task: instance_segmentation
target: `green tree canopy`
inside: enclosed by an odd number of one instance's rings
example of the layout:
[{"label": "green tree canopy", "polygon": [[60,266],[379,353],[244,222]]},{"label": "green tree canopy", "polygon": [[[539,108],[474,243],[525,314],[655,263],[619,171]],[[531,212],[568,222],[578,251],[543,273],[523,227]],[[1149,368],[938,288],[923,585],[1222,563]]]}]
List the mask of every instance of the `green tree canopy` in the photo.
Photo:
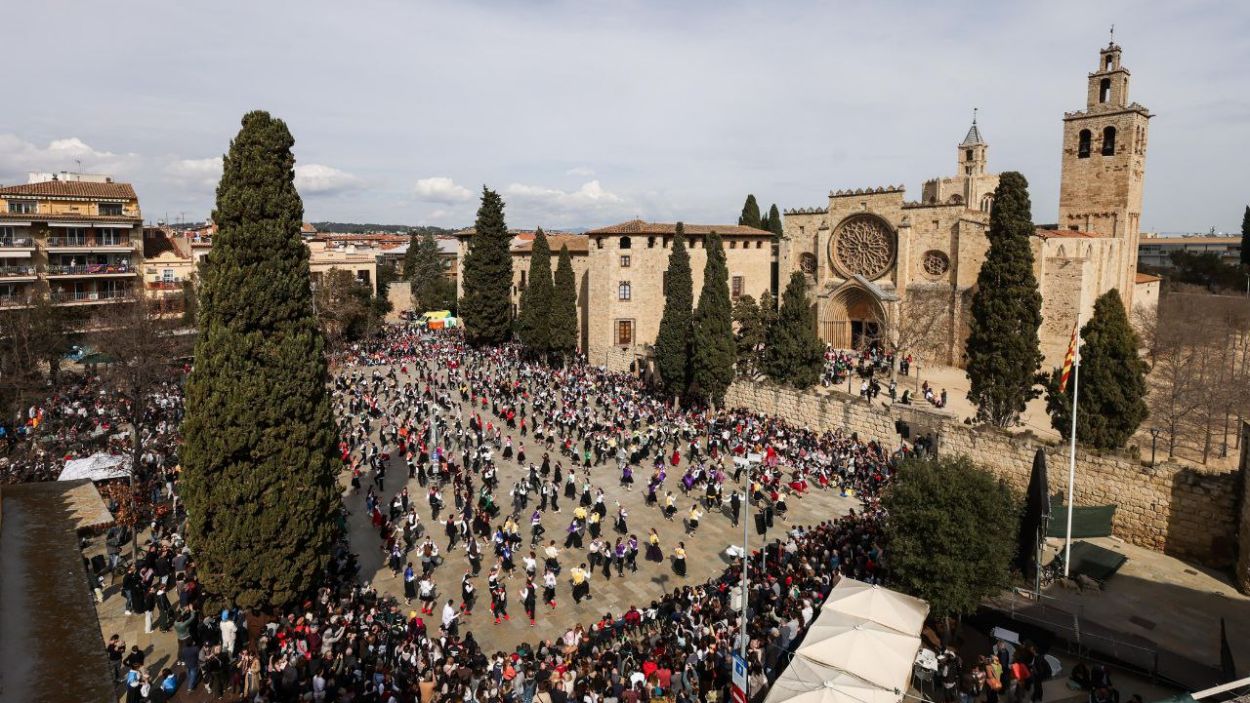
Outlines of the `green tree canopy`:
[{"label": "green tree canopy", "polygon": [[493,345],[509,340],[512,324],[511,299],[510,292],[512,284],[511,236],[504,220],[504,203],[497,193],[484,187],[475,227],[463,265],[463,286],[464,296],[459,310],[464,322],[466,340],[475,345]]},{"label": "green tree canopy", "polygon": [[294,184],[293,139],[285,123],[262,111],[248,113],[224,160],[213,220],[220,227],[201,272],[195,364],[187,383],[182,453],[182,493],[187,509],[187,542],[194,552],[199,577],[207,594],[246,607],[280,607],[301,601],[315,591],[328,564],[337,524],[332,518],[340,506],[337,484],[336,434],[329,401],[324,343],[312,311],[307,248],[301,238],[302,204]]},{"label": "green tree canopy", "polygon": [[767,217],[767,229],[774,234],[774,241],[784,238],[783,223],[782,216],[776,204],[772,204]]},{"label": "green tree canopy", "polygon": [[795,271],[792,275],[783,294],[781,307],[770,329],[765,354],[765,371],[774,381],[803,389],[814,385],[819,381],[823,364],[824,345],[816,334],[814,312],[807,299],[806,280],[802,273]]},{"label": "green tree canopy", "polygon": [[427,230],[419,235],[413,235],[410,241],[404,264],[404,277],[409,282],[414,313],[420,314],[435,310],[444,310],[450,308],[454,297],[454,284],[448,279],[444,270],[440,247],[432,232]]},{"label": "green tree canopy", "polygon": [[690,356],[691,324],[693,304],[693,285],[689,254],[687,250],[683,224],[678,222],[670,253],[668,266],[664,279],[665,303],[655,345],[655,361],[662,385],[669,395],[678,396],[685,394],[690,381]]},{"label": "green tree canopy", "polygon": [[[1099,449],[1111,449],[1123,447],[1148,415],[1145,397],[1147,393],[1146,379],[1147,365],[1139,356],[1140,342],[1128,319],[1118,290],[1112,289],[1097,299],[1092,317],[1081,330],[1079,396],[1079,410],[1077,416],[1077,441]],[[1074,385],[1070,380],[1062,395],[1058,389],[1062,369],[1055,369],[1048,385],[1048,408],[1053,426],[1066,440],[1071,432],[1071,408]]]},{"label": "green tree canopy", "polygon": [[1241,236],[1242,234],[1240,253],[1240,260],[1243,266],[1250,267],[1250,204],[1245,209],[1241,229]]},{"label": "green tree canopy", "polygon": [[721,237],[713,231],[706,236],[704,246],[707,257],[699,302],[692,319],[692,342],[691,359],[693,388],[714,407],[722,406],[725,393],[733,379],[736,354],[732,323],[732,309],[728,284],[728,272]]},{"label": "green tree canopy", "polygon": [[574,353],[578,347],[578,319],[576,282],[569,251],[567,245],[561,245],[551,296],[550,331],[550,350],[563,356]]},{"label": "green tree canopy", "polygon": [[985,469],[962,456],[938,459],[910,459],[901,463],[892,482],[881,498],[887,514],[885,552],[891,582],[905,592],[927,600],[935,617],[973,614],[983,599],[997,594],[1009,585],[1010,567],[1016,550],[1021,514],[1020,498]]},{"label": "green tree canopy", "polygon": [[970,332],[966,341],[967,371],[970,383],[969,399],[978,407],[978,418],[999,427],[1006,427],[1016,423],[1028,400],[1037,396],[1036,377],[1042,358],[1038,330],[1041,323],[1041,297],[1034,274],[1030,238],[1034,233],[1027,182],[1018,172],[1002,173],[993,199],[988,236],[990,248],[978,275],[976,289],[972,299]]},{"label": "green tree canopy", "polygon": [[746,199],[739,220],[737,224],[757,228],[762,228],[762,220],[759,207],[754,194],[749,194]]},{"label": "green tree canopy", "polygon": [[534,354],[545,355],[551,350],[553,297],[553,285],[551,265],[551,254],[545,233],[538,227],[532,246],[526,285],[522,294],[517,329],[522,343]]},{"label": "green tree canopy", "polygon": [[737,327],[735,338],[736,344],[737,371],[740,376],[753,377],[758,368],[760,348],[764,341],[764,333],[763,320],[759,306],[751,295],[741,295],[734,304],[733,317]]}]

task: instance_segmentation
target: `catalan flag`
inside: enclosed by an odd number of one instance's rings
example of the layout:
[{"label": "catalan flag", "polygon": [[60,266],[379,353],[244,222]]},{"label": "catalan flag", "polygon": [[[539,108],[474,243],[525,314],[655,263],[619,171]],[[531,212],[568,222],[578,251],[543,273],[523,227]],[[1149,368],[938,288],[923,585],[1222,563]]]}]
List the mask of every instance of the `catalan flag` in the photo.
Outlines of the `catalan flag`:
[{"label": "catalan flag", "polygon": [[1072,372],[1072,369],[1076,359],[1078,343],[1078,327],[1074,325],[1073,331],[1067,351],[1064,358],[1059,385],[1059,392],[1064,393]]}]

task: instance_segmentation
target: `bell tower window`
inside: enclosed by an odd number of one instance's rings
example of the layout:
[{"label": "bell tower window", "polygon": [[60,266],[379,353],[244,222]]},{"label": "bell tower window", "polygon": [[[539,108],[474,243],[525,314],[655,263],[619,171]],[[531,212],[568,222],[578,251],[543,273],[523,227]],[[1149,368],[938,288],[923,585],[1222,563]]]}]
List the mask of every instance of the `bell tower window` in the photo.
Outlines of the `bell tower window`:
[{"label": "bell tower window", "polygon": [[1089,129],[1084,129],[1079,132],[1078,151],[1078,158],[1088,158],[1091,154],[1091,146],[1092,134]]},{"label": "bell tower window", "polygon": [[[1111,89],[1111,82],[1110,78],[1102,78],[1100,82],[1099,93],[1099,103],[1105,103],[1109,101]],[[1110,58],[1108,58],[1108,63],[1110,63]]]},{"label": "bell tower window", "polygon": [[1109,126],[1103,130],[1103,140],[1101,154],[1105,156],[1111,156],[1115,154],[1115,150],[1116,128]]}]

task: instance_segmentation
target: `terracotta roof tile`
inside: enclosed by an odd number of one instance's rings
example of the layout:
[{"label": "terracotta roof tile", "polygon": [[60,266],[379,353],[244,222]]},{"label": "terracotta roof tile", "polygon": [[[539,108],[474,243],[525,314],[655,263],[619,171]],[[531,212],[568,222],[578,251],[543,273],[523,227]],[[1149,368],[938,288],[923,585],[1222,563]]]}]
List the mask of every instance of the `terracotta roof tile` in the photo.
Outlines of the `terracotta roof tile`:
[{"label": "terracotta roof tile", "polygon": [[1050,229],[1036,228],[1034,234],[1038,237],[1043,239],[1058,238],[1102,238],[1103,234],[1063,229]]},{"label": "terracotta roof tile", "polygon": [[140,217],[120,216],[107,216],[89,215],[77,213],[63,214],[24,214],[0,212],[0,223],[9,220],[29,222],[69,221],[76,222],[91,222],[101,226],[114,224],[132,226],[142,221]]},{"label": "terracotta roof tile", "polygon": [[1141,284],[1156,282],[1162,280],[1159,276],[1138,272],[1135,276],[1135,284]]},{"label": "terracotta roof tile", "polygon": [[131,184],[110,182],[104,183],[81,181],[68,181],[56,180],[37,183],[0,187],[0,195],[21,195],[102,198],[119,199],[138,199]]},{"label": "terracotta roof tile", "polygon": [[[593,230],[586,233],[590,236],[626,234],[659,235],[673,235],[676,231],[676,223],[651,223],[638,219]],[[772,232],[740,225],[705,225],[684,223],[684,230],[687,235],[704,235],[715,232],[723,236],[772,236]]]},{"label": "terracotta roof tile", "polygon": [[[558,254],[562,246],[567,246],[571,254],[578,253],[585,253],[589,251],[589,239],[586,235],[574,234],[547,234],[547,241],[553,255]],[[533,245],[533,235],[531,232],[529,238],[521,241],[515,241],[511,249],[513,253],[531,253]]]}]

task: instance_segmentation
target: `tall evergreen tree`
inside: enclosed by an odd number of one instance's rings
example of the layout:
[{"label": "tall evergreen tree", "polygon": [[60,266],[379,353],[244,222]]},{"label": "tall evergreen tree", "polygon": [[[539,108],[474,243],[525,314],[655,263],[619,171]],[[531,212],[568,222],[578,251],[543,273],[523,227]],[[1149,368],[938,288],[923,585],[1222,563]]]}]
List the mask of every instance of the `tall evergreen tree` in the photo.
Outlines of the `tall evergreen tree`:
[{"label": "tall evergreen tree", "polygon": [[687,250],[683,223],[678,221],[664,280],[665,303],[655,345],[655,362],[662,384],[667,393],[673,396],[679,396],[685,393],[689,385],[691,325],[693,302],[693,285],[689,254]]},{"label": "tall evergreen tree", "polygon": [[[1077,420],[1077,440],[1083,444],[1101,449],[1122,448],[1149,414],[1145,400],[1147,364],[1139,357],[1140,342],[1128,319],[1118,291],[1112,288],[1096,300],[1092,317],[1081,330],[1079,401]],[[1061,370],[1055,369],[1048,386],[1048,407],[1053,425],[1065,439],[1070,436],[1073,383],[1069,383],[1061,395],[1058,390]]]},{"label": "tall evergreen tree", "polygon": [[550,315],[550,350],[563,356],[569,355],[575,352],[578,346],[578,320],[576,280],[571,261],[571,257],[567,245],[562,245],[560,251],[551,294]]},{"label": "tall evergreen tree", "polygon": [[510,290],[512,285],[511,237],[504,219],[504,203],[497,193],[484,187],[475,227],[463,265],[463,284],[464,296],[460,306],[460,314],[464,321],[466,340],[475,345],[492,345],[508,341],[512,323]]},{"label": "tall evergreen tree", "polygon": [[714,231],[706,236],[704,244],[707,256],[699,302],[692,319],[692,347],[691,351],[692,387],[714,407],[722,407],[725,393],[733,380],[736,352],[733,331],[732,308],[728,283],[728,270],[721,237]]},{"label": "tall evergreen tree", "polygon": [[763,320],[760,309],[754,298],[749,295],[741,295],[734,304],[733,317],[738,329],[735,334],[736,346],[736,370],[740,376],[751,377],[755,375],[758,365],[759,349],[764,340]]},{"label": "tall evergreen tree", "polygon": [[764,290],[760,296],[758,302],[763,330],[766,340],[772,325],[777,321],[778,311],[776,301],[770,290]]},{"label": "tall evergreen tree", "polygon": [[765,372],[775,381],[802,389],[814,385],[819,381],[823,364],[824,345],[816,334],[814,313],[807,299],[805,276],[796,270],[792,275],[783,294],[781,307],[769,332],[769,339],[765,352]]},{"label": "tall evergreen tree", "polygon": [[761,228],[762,222],[759,206],[754,195],[750,193],[746,199],[739,219],[738,224],[755,228]]},{"label": "tall evergreen tree", "polygon": [[761,216],[761,220],[760,229],[767,231],[771,231],[770,227],[769,214],[765,214]]},{"label": "tall evergreen tree", "polygon": [[523,344],[535,354],[544,355],[551,349],[551,318],[553,299],[553,289],[551,265],[551,254],[546,236],[542,229],[538,228],[532,245],[526,287],[521,296],[521,305],[518,317],[518,332]]},{"label": "tall evergreen tree", "polygon": [[968,397],[978,408],[978,417],[1000,428],[1016,423],[1028,400],[1036,396],[1035,382],[1038,368],[1042,359],[1038,331],[1041,321],[1041,297],[1034,274],[1030,238],[1034,232],[1027,182],[1018,172],[1002,173],[994,196],[988,236],[990,247],[979,273],[971,305],[971,329],[966,343],[967,371],[971,386]]},{"label": "tall evergreen tree", "polygon": [[325,571],[336,532],[333,516],[339,508],[335,430],[329,401],[324,343],[312,311],[307,248],[300,237],[303,208],[294,184],[293,139],[285,123],[257,110],[244,116],[241,128],[224,159],[213,220],[220,227],[201,272],[195,364],[187,383],[182,485],[187,512],[187,542],[195,553],[200,581],[208,594],[244,607],[275,608],[297,603],[314,592]]},{"label": "tall evergreen tree", "polygon": [[782,216],[776,204],[772,204],[767,217],[767,226],[763,228],[773,233],[774,237],[774,241],[784,238],[783,223]]},{"label": "tall evergreen tree", "polygon": [[414,313],[422,313],[433,310],[442,310],[448,307],[450,300],[454,295],[451,282],[446,276],[443,269],[441,252],[432,232],[427,230],[418,237],[414,235],[405,258],[404,276],[409,282]]},{"label": "tall evergreen tree", "polygon": [[1247,206],[1244,213],[1241,230],[1242,236],[1240,254],[1240,260],[1243,266],[1250,267],[1250,206]]}]

